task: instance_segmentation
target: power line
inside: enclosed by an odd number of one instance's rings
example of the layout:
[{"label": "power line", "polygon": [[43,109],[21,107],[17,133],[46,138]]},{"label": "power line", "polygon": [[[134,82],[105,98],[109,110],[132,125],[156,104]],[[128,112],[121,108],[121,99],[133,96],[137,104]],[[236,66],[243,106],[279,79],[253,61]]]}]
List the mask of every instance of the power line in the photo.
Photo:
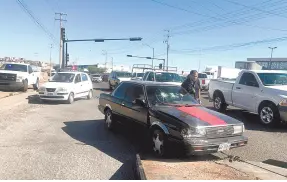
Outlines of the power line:
[{"label": "power line", "polygon": [[33,13],[24,2],[23,0],[22,1],[20,0],[16,0],[16,1],[18,4],[22,9],[33,21],[41,30],[45,32],[48,37],[53,40],[53,42],[57,44],[56,40],[55,42],[55,38],[54,36],[40,21]]}]

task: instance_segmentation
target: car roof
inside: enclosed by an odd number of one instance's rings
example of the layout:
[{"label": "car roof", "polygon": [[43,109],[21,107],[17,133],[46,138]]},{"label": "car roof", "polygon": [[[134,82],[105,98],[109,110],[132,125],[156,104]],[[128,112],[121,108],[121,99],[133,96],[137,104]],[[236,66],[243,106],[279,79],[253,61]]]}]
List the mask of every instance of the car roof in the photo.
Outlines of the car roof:
[{"label": "car roof", "polygon": [[178,86],[171,83],[165,83],[161,82],[149,81],[133,80],[129,80],[131,81],[123,81],[123,83],[131,83],[140,84],[146,86]]},{"label": "car roof", "polygon": [[21,63],[7,62],[2,64],[13,64],[22,65],[29,66],[29,64]]}]

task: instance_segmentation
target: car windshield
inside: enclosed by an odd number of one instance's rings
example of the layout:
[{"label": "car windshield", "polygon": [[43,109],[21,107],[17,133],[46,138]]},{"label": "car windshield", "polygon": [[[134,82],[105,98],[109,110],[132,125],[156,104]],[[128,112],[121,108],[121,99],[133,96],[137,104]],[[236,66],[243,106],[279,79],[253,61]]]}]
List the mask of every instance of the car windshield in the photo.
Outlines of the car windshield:
[{"label": "car windshield", "polygon": [[127,78],[131,77],[131,73],[127,72],[116,72],[117,77],[126,78]]},{"label": "car windshield", "polygon": [[199,73],[198,76],[198,78],[207,78],[207,74],[205,74]]},{"label": "car windshield", "polygon": [[182,87],[178,86],[147,86],[146,88],[148,101],[150,105],[194,105],[198,105],[198,103],[194,98],[194,97],[185,91]]},{"label": "car windshield", "polygon": [[287,85],[287,73],[258,73],[258,75],[263,84],[263,85],[267,86],[280,85]]},{"label": "car windshield", "polygon": [[5,70],[16,71],[23,72],[27,72],[27,67],[26,65],[18,64],[3,64],[0,68],[0,70]]},{"label": "car windshield", "polygon": [[51,78],[50,82],[69,82],[67,83],[73,82],[75,75],[74,73],[57,73]]},{"label": "car windshield", "polygon": [[182,80],[178,74],[174,73],[155,73],[155,78],[157,82],[182,82]]}]

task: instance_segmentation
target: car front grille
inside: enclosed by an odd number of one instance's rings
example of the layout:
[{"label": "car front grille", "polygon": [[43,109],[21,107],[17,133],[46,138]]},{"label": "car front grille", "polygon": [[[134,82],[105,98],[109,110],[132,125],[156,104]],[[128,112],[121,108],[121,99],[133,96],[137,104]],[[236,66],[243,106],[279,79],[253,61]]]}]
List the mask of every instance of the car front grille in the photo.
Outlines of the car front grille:
[{"label": "car front grille", "polygon": [[206,137],[209,138],[218,138],[232,136],[234,131],[234,130],[233,126],[229,125],[231,126],[223,126],[211,127],[207,127],[206,130]]},{"label": "car front grille", "polygon": [[47,92],[55,92],[56,88],[46,88]]},{"label": "car front grille", "polygon": [[0,73],[0,80],[3,81],[16,81],[17,75],[16,74],[4,73]]}]

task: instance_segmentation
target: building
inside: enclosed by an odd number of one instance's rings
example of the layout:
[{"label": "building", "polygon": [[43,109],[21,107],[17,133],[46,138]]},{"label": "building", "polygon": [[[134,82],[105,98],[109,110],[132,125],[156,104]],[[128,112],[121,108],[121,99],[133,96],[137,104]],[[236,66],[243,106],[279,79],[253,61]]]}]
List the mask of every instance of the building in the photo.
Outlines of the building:
[{"label": "building", "polygon": [[254,70],[261,70],[262,68],[263,67],[256,62],[254,61],[238,61],[236,62],[235,63],[235,68],[239,69]]},{"label": "building", "polygon": [[287,70],[287,58],[272,58],[272,60],[269,58],[247,58],[247,61],[250,61],[258,63],[261,67],[262,65],[262,69],[267,70],[265,69],[278,70]]}]

